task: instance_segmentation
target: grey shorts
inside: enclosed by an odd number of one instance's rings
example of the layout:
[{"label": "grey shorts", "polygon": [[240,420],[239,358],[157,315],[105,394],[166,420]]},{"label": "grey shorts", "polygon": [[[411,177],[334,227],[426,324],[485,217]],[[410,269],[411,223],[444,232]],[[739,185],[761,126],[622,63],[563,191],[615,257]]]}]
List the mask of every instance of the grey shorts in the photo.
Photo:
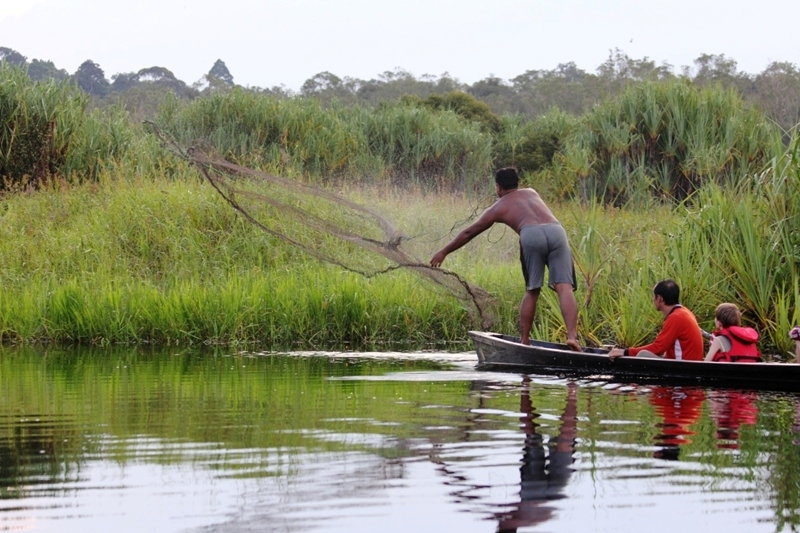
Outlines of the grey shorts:
[{"label": "grey shorts", "polygon": [[541,288],[543,284],[545,265],[548,269],[548,286],[554,288],[555,284],[564,283],[572,285],[573,289],[577,289],[572,255],[568,242],[566,232],[560,224],[556,223],[526,226],[520,229],[520,257],[527,291]]}]

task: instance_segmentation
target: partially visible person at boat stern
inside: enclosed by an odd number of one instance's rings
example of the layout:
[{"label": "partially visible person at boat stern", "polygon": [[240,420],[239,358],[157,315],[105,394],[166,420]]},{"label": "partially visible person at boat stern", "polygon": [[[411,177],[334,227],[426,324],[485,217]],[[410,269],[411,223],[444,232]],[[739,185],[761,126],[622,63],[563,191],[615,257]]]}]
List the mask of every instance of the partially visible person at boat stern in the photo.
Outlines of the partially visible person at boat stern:
[{"label": "partially visible person at boat stern", "polygon": [[520,342],[526,345],[530,344],[530,334],[540,292],[544,279],[545,265],[548,270],[548,285],[557,292],[560,308],[567,331],[567,344],[573,351],[582,351],[577,338],[577,305],[574,293],[576,286],[573,258],[565,230],[536,191],[531,188],[519,189],[519,177],[515,167],[506,167],[497,171],[495,176],[497,201],[490,207],[472,224],[463,230],[448,244],[436,253],[430,261],[431,266],[439,267],[447,255],[457,250],[496,223],[503,223],[518,233],[519,237],[522,268],[526,286],[526,291],[520,306]]},{"label": "partially visible person at boat stern", "polygon": [[736,305],[732,303],[720,303],[715,310],[715,328],[705,360],[719,362],[741,362],[752,363],[761,361],[761,355],[756,344],[759,338],[759,334],[754,328],[741,326],[741,313]]},{"label": "partially visible person at boat stern", "polygon": [[609,357],[613,360],[624,356],[658,358],[702,361],[704,354],[703,338],[702,332],[693,313],[679,303],[680,299],[680,290],[678,285],[674,280],[663,280],[656,284],[653,290],[654,306],[665,318],[662,328],[653,343],[644,346],[625,348],[614,348],[609,351]]},{"label": "partially visible person at boat stern", "polygon": [[789,333],[790,338],[795,341],[795,348],[796,362],[800,364],[800,326],[795,326]]}]

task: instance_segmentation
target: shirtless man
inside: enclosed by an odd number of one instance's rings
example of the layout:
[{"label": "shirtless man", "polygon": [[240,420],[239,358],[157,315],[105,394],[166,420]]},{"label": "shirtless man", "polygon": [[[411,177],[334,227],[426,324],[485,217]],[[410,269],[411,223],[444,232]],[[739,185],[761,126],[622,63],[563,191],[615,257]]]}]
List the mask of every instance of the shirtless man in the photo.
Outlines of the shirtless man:
[{"label": "shirtless man", "polygon": [[503,223],[519,233],[522,268],[527,288],[520,307],[521,344],[530,343],[530,334],[546,266],[549,272],[548,285],[557,292],[561,311],[567,330],[567,343],[574,351],[582,351],[577,339],[577,304],[573,292],[576,286],[572,256],[565,231],[536,191],[530,188],[518,189],[519,178],[515,168],[509,167],[498,170],[495,177],[498,200],[490,207],[472,224],[463,230],[448,244],[434,255],[430,262],[432,267],[439,267],[447,255],[460,248],[496,223]]}]

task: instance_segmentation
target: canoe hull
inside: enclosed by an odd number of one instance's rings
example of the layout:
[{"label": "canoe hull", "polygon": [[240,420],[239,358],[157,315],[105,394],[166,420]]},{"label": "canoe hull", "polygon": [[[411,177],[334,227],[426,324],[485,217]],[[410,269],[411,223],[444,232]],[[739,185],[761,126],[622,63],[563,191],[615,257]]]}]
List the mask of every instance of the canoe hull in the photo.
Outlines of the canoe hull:
[{"label": "canoe hull", "polygon": [[469,331],[477,352],[479,369],[577,377],[597,376],[612,381],[626,381],[702,385],[760,390],[800,392],[800,364],[788,363],[731,363],[696,361],[682,361],[627,357],[610,360],[607,355],[608,350],[587,348],[584,353],[572,352],[566,345],[541,341],[532,341],[530,346],[519,344],[518,338],[489,332]]}]

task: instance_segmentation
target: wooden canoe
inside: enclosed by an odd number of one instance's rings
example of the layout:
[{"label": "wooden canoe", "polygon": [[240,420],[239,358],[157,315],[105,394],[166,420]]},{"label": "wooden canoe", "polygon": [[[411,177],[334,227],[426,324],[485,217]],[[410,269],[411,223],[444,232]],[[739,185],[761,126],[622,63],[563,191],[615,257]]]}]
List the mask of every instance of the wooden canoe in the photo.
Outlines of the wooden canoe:
[{"label": "wooden canoe", "polygon": [[564,344],[533,340],[529,346],[520,344],[518,338],[489,332],[469,331],[477,353],[479,369],[518,372],[530,374],[555,375],[569,377],[593,377],[610,381],[639,382],[723,387],[743,389],[800,392],[800,363],[734,363],[672,360],[630,357],[622,357],[613,361],[608,358],[608,350],[584,347],[584,352],[574,352]]}]

